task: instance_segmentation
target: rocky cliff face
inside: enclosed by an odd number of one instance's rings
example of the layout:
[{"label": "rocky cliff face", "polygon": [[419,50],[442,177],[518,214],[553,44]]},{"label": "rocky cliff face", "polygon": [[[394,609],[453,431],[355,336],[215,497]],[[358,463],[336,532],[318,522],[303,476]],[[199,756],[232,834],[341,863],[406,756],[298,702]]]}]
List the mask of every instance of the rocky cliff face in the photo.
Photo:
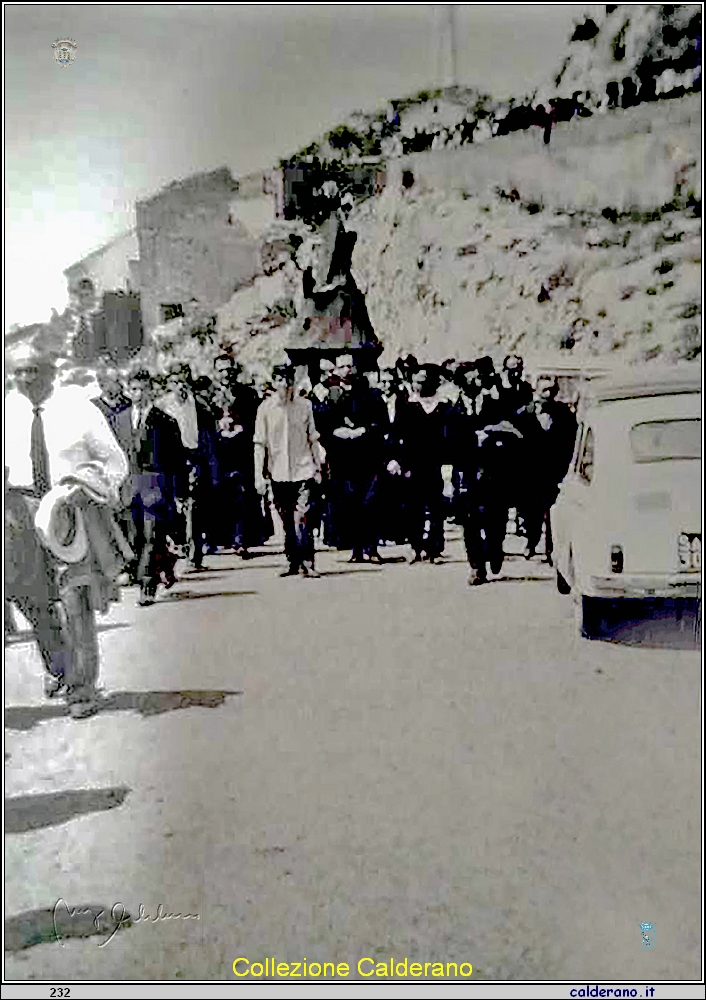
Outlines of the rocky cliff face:
[{"label": "rocky cliff face", "polygon": [[639,102],[649,101],[664,94],[682,94],[700,85],[701,27],[701,8],[696,5],[607,5],[603,17],[586,18],[577,26],[569,45],[567,55],[556,76],[549,80],[538,97],[545,100],[553,97],[570,98],[577,91],[590,94],[594,105],[616,100],[624,106]]},{"label": "rocky cliff face", "polygon": [[[547,59],[555,67],[538,93],[501,104],[486,96],[457,89],[391,102],[386,111],[356,118],[300,154],[340,176],[363,156],[383,157],[388,180],[383,193],[359,203],[349,223],[359,235],[353,265],[377,334],[385,346],[383,363],[409,351],[429,360],[472,358],[487,352],[499,357],[511,349],[569,364],[612,358],[626,362],[698,360],[701,350],[700,150],[701,146],[700,53],[701,10],[699,6],[612,5],[603,14],[579,19],[563,60]],[[213,337],[193,336],[187,328],[174,337],[166,354],[207,370],[218,338],[228,342],[247,369],[264,369],[283,358],[295,296],[281,291],[273,280],[263,279],[237,292],[221,310]],[[549,145],[536,107],[554,108]],[[306,238],[306,227],[294,219],[284,225]]]},{"label": "rocky cliff face", "polygon": [[[360,204],[350,224],[360,233],[353,266],[388,361],[407,350],[432,360],[472,358],[486,351],[499,356],[510,350],[549,355],[566,361],[611,356],[629,361],[695,359],[700,355],[700,97],[693,95],[559,124],[548,147],[537,129],[495,139],[483,145],[423,154],[400,161],[397,174],[391,171],[385,195]],[[414,183],[406,189],[400,179],[403,170]]]}]

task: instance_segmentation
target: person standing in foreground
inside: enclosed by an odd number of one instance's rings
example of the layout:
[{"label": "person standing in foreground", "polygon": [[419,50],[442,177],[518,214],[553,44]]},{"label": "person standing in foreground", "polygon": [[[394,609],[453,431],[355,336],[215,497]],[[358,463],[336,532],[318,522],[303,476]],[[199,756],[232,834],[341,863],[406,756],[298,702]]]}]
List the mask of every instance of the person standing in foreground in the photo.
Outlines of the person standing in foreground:
[{"label": "person standing in foreground", "polygon": [[263,495],[267,492],[267,479],[271,479],[273,499],[285,529],[285,553],[289,566],[282,576],[295,576],[301,571],[304,576],[315,578],[319,576],[314,567],[314,544],[307,520],[313,494],[321,478],[321,472],[325,459],[325,452],[320,444],[310,401],[296,394],[294,389],[295,369],[290,364],[275,367],[273,374],[274,395],[263,401],[257,411],[254,439],[254,465],[256,490]]},{"label": "person standing in foreground", "polygon": [[[120,505],[120,487],[128,472],[128,463],[102,413],[85,395],[80,386],[58,386],[54,361],[40,345],[28,344],[14,360],[17,390],[8,394],[5,405],[6,426],[5,505],[6,549],[5,575],[6,597],[13,601],[32,624],[46,672],[44,693],[51,698],[64,688],[71,716],[80,720],[98,711],[96,685],[99,669],[99,652],[95,626],[95,612],[105,613],[117,593],[116,580],[132,554],[113,518],[113,510]],[[60,601],[66,612],[66,628],[62,626],[58,611]]]}]

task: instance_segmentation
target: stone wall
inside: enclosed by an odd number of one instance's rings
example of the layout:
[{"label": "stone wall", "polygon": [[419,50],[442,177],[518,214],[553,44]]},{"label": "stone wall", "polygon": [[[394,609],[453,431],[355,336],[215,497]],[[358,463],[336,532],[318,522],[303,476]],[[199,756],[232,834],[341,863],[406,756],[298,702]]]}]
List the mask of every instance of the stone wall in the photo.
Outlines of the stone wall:
[{"label": "stone wall", "polygon": [[80,286],[83,281],[90,281],[93,287],[93,297],[88,306],[96,306],[105,292],[117,291],[134,292],[138,290],[135,275],[135,266],[139,255],[137,234],[135,230],[129,230],[69,267],[64,272],[67,282],[70,299],[77,305],[80,299],[86,301],[90,298]]},{"label": "stone wall", "polygon": [[150,331],[163,322],[163,305],[180,306],[186,312],[189,307],[213,313],[230,298],[235,290],[251,282],[260,271],[259,244],[231,208],[238,188],[227,167],[210,173],[197,175],[171,185],[152,198],[138,202],[136,207],[140,265],[140,287],[145,328]]}]

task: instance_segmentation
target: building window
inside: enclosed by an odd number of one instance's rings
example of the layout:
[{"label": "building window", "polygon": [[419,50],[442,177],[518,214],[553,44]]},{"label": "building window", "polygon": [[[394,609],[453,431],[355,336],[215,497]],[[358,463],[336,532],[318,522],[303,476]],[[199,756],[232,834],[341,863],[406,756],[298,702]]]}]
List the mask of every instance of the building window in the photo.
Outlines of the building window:
[{"label": "building window", "polygon": [[184,316],[183,308],[181,303],[174,303],[170,304],[161,304],[162,322],[166,323],[176,318]]}]

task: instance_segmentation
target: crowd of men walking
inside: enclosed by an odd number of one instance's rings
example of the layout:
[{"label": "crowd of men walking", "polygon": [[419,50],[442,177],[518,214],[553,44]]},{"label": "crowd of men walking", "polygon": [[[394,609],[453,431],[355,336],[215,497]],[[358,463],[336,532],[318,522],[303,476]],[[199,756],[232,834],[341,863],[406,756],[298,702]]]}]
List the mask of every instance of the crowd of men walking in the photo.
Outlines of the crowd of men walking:
[{"label": "crowd of men walking", "polygon": [[444,522],[451,517],[462,527],[473,585],[483,583],[502,567],[504,538],[510,508],[516,508],[530,558],[535,553],[545,527],[547,557],[551,561],[551,530],[548,513],[570,461],[577,426],[570,406],[557,401],[557,381],[548,377],[533,387],[524,378],[522,358],[508,356],[500,373],[488,357],[464,363],[420,364],[412,357],[400,359],[394,368],[365,371],[351,354],[322,359],[312,377],[291,365],[278,366],[260,393],[242,381],[242,372],[226,355],[216,360],[214,378],[192,378],[187,368],[158,379],[141,369],[125,380],[108,364],[97,373],[102,395],[95,400],[125,453],[132,475],[124,483],[119,520],[136,556],[128,572],[140,586],[140,605],[153,604],[159,584],[173,586],[176,558],[187,553],[194,569],[202,567],[204,554],[227,548],[244,558],[273,534],[272,504],[285,527],[286,575],[315,576],[315,536],[330,547],[351,550],[351,561],[381,563],[380,543],[410,543],[413,562],[438,561],[444,551]]},{"label": "crowd of men walking", "polygon": [[108,360],[97,371],[99,394],[91,398],[77,385],[61,385],[53,359],[31,345],[15,363],[15,389],[7,395],[5,456],[6,600],[15,604],[33,626],[45,667],[45,691],[48,697],[65,690],[72,716],[83,719],[97,710],[98,645],[93,615],[119,598],[119,585],[139,584],[139,606],[154,605],[159,587],[173,587],[177,560],[187,556],[194,572],[203,567],[204,554],[227,549],[244,558],[274,534],[273,507],[284,527],[287,566],[281,575],[316,578],[315,542],[351,551],[351,562],[384,563],[380,545],[410,543],[413,563],[439,561],[445,548],[444,521],[453,517],[463,531],[472,585],[479,585],[501,570],[509,509],[514,508],[527,540],[527,558],[534,556],[544,529],[547,560],[552,552],[549,512],[571,459],[577,423],[570,406],[557,400],[557,380],[541,377],[533,388],[524,378],[522,358],[509,355],[498,373],[488,356],[472,362],[418,363],[411,355],[380,371],[367,356],[322,356],[306,368],[280,364],[259,391],[244,381],[241,369],[227,354],[215,359],[213,377],[194,377],[185,365],[161,377],[142,368],[125,373]]}]

